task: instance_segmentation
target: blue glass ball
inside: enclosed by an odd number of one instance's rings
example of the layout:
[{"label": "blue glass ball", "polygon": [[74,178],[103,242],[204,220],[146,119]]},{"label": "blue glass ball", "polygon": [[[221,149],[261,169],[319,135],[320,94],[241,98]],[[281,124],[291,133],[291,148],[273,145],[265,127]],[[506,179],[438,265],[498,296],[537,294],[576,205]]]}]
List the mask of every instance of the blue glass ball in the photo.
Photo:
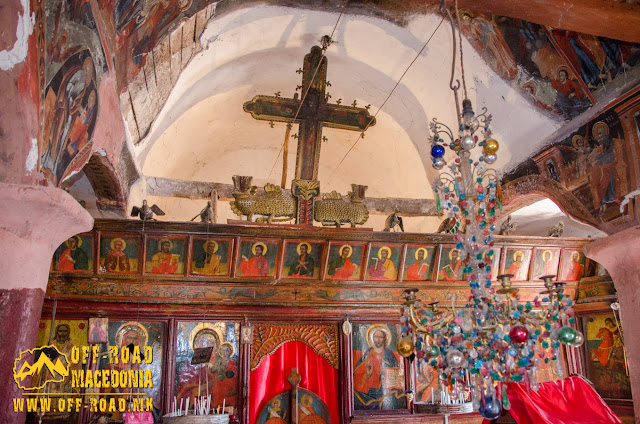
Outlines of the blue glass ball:
[{"label": "blue glass ball", "polygon": [[436,158],[444,156],[445,152],[445,150],[443,146],[438,144],[434,145],[433,145],[431,149],[431,155]]},{"label": "blue glass ball", "polygon": [[502,403],[498,400],[496,396],[486,396],[485,402],[481,402],[479,410],[480,414],[485,418],[489,420],[495,419],[499,417],[502,411]]}]

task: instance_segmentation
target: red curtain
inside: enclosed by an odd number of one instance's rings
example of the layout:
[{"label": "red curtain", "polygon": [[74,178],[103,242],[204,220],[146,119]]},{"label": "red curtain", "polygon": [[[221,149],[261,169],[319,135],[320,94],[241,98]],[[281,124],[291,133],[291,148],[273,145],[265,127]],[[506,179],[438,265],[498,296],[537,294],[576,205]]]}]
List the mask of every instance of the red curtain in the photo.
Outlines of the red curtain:
[{"label": "red curtain", "polygon": [[291,388],[287,380],[292,368],[297,368],[297,372],[302,376],[299,386],[315,393],[326,403],[331,415],[332,424],[339,424],[338,378],[338,370],[329,365],[326,359],[316,354],[311,347],[300,341],[291,341],[282,345],[272,354],[264,357],[257,369],[250,371],[249,420],[250,424],[255,424],[260,411],[272,397]]},{"label": "red curtain", "polygon": [[[577,375],[566,379],[540,384],[540,389],[536,392],[528,390],[525,385],[511,382],[508,386],[508,397],[511,404],[510,413],[518,424],[622,424],[618,418],[589,384]],[[482,424],[487,424],[491,421],[485,419]]]}]

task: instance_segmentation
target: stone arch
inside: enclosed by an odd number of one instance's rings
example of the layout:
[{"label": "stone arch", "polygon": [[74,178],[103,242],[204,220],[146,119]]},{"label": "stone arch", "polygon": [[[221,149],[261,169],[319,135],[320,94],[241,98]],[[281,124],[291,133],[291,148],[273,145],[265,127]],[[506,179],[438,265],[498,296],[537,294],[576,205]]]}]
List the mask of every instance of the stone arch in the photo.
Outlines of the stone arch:
[{"label": "stone arch", "polygon": [[105,156],[95,153],[90,158],[83,168],[83,170],[93,189],[96,197],[96,205],[100,211],[104,211],[125,212],[128,187],[124,187],[114,168]]}]

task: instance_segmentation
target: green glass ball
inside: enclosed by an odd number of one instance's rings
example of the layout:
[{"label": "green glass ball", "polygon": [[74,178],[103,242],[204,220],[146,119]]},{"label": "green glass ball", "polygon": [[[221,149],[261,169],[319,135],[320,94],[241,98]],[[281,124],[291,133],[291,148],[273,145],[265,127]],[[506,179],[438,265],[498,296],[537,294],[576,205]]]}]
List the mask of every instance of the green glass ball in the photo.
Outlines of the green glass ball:
[{"label": "green glass ball", "polygon": [[558,340],[562,343],[566,345],[569,345],[575,342],[576,337],[577,333],[576,330],[570,327],[566,326],[564,326],[558,330]]},{"label": "green glass ball", "polygon": [[430,345],[427,349],[427,353],[433,358],[439,356],[440,352],[439,348],[435,345]]}]

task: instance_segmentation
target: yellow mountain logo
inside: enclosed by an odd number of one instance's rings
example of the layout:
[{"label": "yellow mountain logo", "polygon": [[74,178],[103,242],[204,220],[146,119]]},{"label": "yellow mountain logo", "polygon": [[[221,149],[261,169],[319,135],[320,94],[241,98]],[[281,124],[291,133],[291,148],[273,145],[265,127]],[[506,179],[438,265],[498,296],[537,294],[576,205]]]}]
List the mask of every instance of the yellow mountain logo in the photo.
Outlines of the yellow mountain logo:
[{"label": "yellow mountain logo", "polygon": [[[22,351],[19,357],[14,361],[13,374],[14,380],[20,389],[27,390],[34,390],[43,388],[48,382],[62,382],[69,374],[69,362],[67,356],[63,353],[59,351],[57,347],[53,345]],[[30,376],[34,377],[31,382],[33,387],[25,387],[23,384],[24,380]],[[37,358],[36,362],[32,365],[29,364],[29,359]]]}]

